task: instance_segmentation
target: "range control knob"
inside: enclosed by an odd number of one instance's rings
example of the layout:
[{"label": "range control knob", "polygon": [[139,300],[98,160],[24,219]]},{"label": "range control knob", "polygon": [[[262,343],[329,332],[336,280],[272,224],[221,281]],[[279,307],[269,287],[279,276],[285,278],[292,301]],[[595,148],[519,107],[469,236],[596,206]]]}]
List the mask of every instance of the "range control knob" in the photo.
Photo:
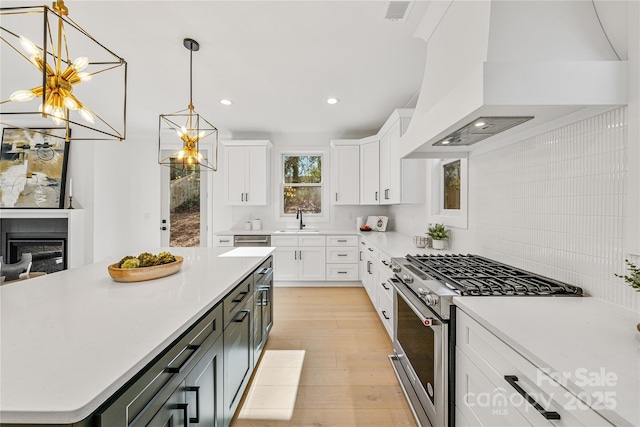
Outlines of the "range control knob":
[{"label": "range control knob", "polygon": [[392,264],[391,266],[392,272],[397,273],[399,273],[401,270],[400,266],[399,266],[396,264]]},{"label": "range control knob", "polygon": [[428,294],[430,295],[425,295],[423,298],[424,301],[428,307],[434,307],[438,302],[438,298],[436,295]]},{"label": "range control knob", "polygon": [[413,277],[410,276],[405,274],[404,276],[403,274],[403,281],[406,283],[413,283],[414,280]]}]

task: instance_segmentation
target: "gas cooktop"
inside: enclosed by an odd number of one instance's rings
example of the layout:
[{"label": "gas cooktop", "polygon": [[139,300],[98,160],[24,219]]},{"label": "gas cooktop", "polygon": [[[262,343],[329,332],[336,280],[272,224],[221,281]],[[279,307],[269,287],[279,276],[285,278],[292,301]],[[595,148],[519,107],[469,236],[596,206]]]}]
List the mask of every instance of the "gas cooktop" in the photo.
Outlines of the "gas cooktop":
[{"label": "gas cooktop", "polygon": [[578,296],[582,295],[582,289],[565,283],[475,255],[449,254],[445,255],[407,255],[406,259],[410,264],[405,265],[421,279],[426,280],[432,278],[439,281],[462,295],[475,296],[518,296],[557,295]]}]

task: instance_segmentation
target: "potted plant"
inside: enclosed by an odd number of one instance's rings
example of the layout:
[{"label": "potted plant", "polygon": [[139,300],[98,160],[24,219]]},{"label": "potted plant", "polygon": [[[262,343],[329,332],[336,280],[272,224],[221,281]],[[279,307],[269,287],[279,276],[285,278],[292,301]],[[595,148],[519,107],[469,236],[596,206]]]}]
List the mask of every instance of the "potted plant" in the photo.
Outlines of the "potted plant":
[{"label": "potted plant", "polygon": [[[630,274],[628,275],[621,275],[615,274],[615,276],[621,278],[630,286],[638,292],[640,292],[640,268],[639,268],[628,260],[625,260],[626,264],[627,264],[627,268]],[[637,326],[638,331],[640,332],[640,323],[638,323]]]},{"label": "potted plant", "polygon": [[428,228],[427,235],[431,237],[432,241],[432,245],[433,249],[439,250],[444,249],[445,245],[445,240],[449,239],[449,231],[445,228],[444,224],[436,224],[438,223],[432,225]]}]

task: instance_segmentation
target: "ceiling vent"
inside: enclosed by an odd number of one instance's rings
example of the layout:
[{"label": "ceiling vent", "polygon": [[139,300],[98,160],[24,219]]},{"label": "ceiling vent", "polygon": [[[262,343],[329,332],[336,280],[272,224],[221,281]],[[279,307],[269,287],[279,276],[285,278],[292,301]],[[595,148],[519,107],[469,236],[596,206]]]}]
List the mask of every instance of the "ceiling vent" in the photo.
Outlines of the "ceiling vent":
[{"label": "ceiling vent", "polygon": [[388,21],[406,21],[409,15],[412,6],[415,1],[392,1],[387,1],[386,5],[385,12],[383,20]]}]

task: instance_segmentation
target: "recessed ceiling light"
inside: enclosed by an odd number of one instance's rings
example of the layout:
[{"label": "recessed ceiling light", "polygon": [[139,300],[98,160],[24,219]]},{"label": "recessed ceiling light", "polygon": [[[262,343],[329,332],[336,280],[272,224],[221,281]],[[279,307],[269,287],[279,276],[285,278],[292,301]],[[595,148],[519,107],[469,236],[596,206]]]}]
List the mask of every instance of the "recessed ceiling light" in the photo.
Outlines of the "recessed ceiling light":
[{"label": "recessed ceiling light", "polygon": [[337,104],[339,101],[339,99],[337,98],[328,98],[326,102],[331,105]]},{"label": "recessed ceiling light", "polygon": [[481,127],[486,125],[486,123],[482,121],[477,122],[475,123],[475,127]]},{"label": "recessed ceiling light", "polygon": [[224,105],[227,106],[229,106],[233,104],[233,102],[231,100],[227,99],[221,99],[219,102]]},{"label": "recessed ceiling light", "polygon": [[446,139],[448,140],[442,141],[442,145],[446,145],[450,143],[452,141],[450,140]]}]

